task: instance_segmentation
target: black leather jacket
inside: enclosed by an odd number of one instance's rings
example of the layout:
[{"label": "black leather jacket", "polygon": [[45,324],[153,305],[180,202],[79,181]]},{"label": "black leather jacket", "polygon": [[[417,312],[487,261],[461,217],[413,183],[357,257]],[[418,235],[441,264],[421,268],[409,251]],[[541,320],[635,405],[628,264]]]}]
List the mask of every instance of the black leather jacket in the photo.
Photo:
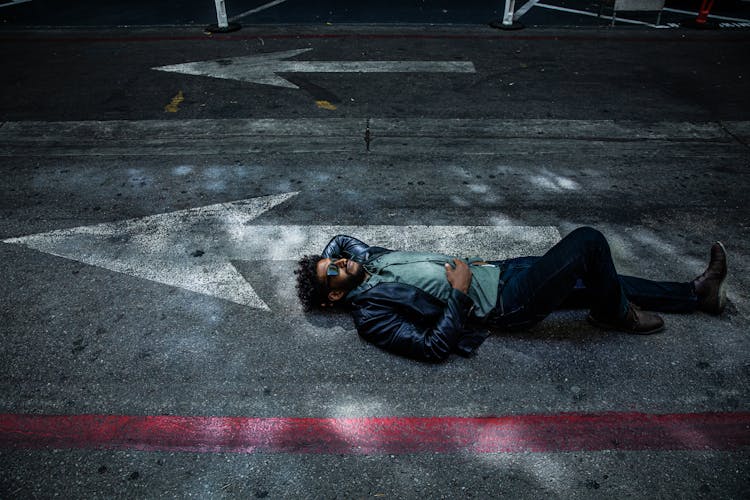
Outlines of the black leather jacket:
[{"label": "black leather jacket", "polygon": [[[350,303],[353,320],[360,336],[366,340],[393,353],[425,361],[439,361],[445,359],[453,352],[466,356],[471,355],[487,336],[486,332],[480,332],[467,329],[473,302],[466,294],[454,289],[446,305],[417,287],[401,283],[381,283],[356,296]],[[391,250],[380,247],[370,246],[355,238],[343,234],[333,238],[322,252],[324,258],[347,258],[363,264]]]}]

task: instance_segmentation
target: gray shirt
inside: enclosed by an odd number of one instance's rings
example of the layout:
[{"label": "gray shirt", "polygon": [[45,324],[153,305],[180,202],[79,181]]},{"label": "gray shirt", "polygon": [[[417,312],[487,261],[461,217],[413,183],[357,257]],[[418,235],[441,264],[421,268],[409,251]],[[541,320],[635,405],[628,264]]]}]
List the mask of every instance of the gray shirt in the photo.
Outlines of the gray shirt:
[{"label": "gray shirt", "polygon": [[[393,251],[380,256],[364,265],[365,271],[370,274],[369,278],[348,294],[347,299],[351,300],[364,291],[380,283],[402,283],[416,287],[447,304],[452,288],[446,277],[444,263],[453,264],[453,257],[435,253]],[[478,317],[484,317],[496,306],[500,271],[497,266],[474,264],[482,259],[473,258],[465,260],[470,266],[472,280],[467,294],[475,304],[474,314]]]}]

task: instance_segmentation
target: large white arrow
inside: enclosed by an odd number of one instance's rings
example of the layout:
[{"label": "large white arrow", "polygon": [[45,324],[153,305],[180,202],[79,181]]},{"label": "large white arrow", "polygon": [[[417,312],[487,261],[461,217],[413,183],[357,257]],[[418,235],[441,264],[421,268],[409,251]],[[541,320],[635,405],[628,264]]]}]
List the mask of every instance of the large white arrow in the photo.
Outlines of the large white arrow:
[{"label": "large white arrow", "polygon": [[311,50],[313,48],[306,48],[249,56],[244,56],[224,59],[192,62],[151,68],[156,70],[242,81],[291,88],[300,88],[287,80],[277,75],[277,73],[334,73],[341,72],[370,73],[374,72],[385,73],[448,72],[475,73],[474,63],[467,61],[291,61],[287,59]]},{"label": "large white arrow", "polygon": [[561,238],[555,227],[493,226],[436,226],[414,225],[405,226],[385,225],[359,226],[253,225],[253,220],[264,212],[299,193],[292,192],[183,210],[116,222],[66,229],[7,239],[3,243],[19,244],[54,255],[260,309],[270,310],[232,264],[233,260],[261,260],[292,261],[306,254],[318,254],[335,234],[345,234],[354,236],[368,243],[395,249],[431,251],[466,257],[478,256],[488,259],[500,259],[523,254],[540,254]]}]

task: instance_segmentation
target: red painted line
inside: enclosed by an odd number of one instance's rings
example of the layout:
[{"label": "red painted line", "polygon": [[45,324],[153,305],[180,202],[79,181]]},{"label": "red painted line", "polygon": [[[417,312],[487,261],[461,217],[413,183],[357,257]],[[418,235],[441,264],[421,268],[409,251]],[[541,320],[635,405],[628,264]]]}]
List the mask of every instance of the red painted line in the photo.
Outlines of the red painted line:
[{"label": "red painted line", "polygon": [[0,448],[25,449],[103,449],[155,451],[266,453],[379,454],[385,453],[462,452],[482,453],[592,451],[605,450],[712,450],[731,451],[750,447],[750,412],[658,414],[612,412],[586,414],[572,413],[494,417],[375,417],[353,418],[284,418],[157,416],[0,414]]}]

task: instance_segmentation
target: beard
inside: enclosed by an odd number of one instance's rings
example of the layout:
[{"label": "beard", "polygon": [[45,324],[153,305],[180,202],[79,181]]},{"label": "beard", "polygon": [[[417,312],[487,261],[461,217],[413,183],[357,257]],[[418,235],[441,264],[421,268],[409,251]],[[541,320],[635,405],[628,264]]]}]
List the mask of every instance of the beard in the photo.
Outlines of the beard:
[{"label": "beard", "polygon": [[352,290],[361,284],[364,279],[365,275],[365,271],[362,265],[357,263],[356,269],[354,269],[354,273],[347,276],[345,280],[342,284],[342,287],[348,291]]}]

